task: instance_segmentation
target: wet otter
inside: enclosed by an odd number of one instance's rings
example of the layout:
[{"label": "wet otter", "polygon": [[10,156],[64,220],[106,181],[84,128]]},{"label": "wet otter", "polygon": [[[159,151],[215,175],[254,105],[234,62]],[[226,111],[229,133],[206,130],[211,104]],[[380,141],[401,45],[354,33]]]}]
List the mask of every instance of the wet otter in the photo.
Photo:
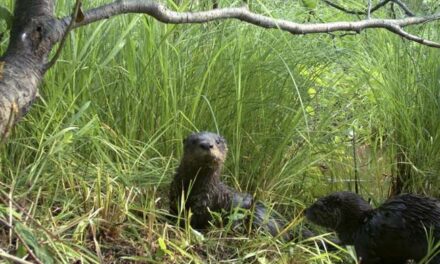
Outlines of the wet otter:
[{"label": "wet otter", "polygon": [[[306,218],[316,224],[336,231],[343,244],[354,245],[361,264],[374,264],[378,263],[393,264],[402,264],[410,260],[421,261],[428,253],[428,233],[435,243],[440,241],[440,202],[436,199],[413,194],[405,194],[391,198],[375,209],[357,194],[349,192],[336,192],[320,199],[305,211]],[[433,259],[428,263],[440,263],[440,255]]]},{"label": "wet otter", "polygon": [[[250,209],[254,209],[252,226],[259,228],[261,227],[276,237],[283,228],[285,224],[281,219],[275,219],[272,214],[261,202],[256,202],[250,194],[246,193],[242,193],[226,185],[220,180],[221,172],[227,153],[227,145],[224,138],[214,133],[208,132],[202,132],[189,135],[184,141],[184,153],[182,159],[171,184],[170,193],[170,212],[176,216],[178,213],[178,207],[181,203],[182,193],[186,199],[185,205],[186,209],[191,209],[192,215],[191,222],[191,226],[197,229],[202,229],[207,227],[210,220],[212,220],[211,212],[229,212],[235,208]],[[289,240],[291,235],[285,233],[282,238]]]}]

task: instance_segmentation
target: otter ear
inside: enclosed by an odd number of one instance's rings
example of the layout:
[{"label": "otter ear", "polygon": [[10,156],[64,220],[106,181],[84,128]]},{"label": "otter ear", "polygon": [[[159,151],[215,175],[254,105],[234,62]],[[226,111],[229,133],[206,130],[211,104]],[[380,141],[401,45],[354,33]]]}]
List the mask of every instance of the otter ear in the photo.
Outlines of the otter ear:
[{"label": "otter ear", "polygon": [[227,145],[226,139],[223,137],[219,135],[218,136],[216,140],[217,144],[222,143],[225,145]]},{"label": "otter ear", "polygon": [[196,134],[196,132],[192,132],[184,138],[182,143],[185,145],[189,140],[191,138]]}]

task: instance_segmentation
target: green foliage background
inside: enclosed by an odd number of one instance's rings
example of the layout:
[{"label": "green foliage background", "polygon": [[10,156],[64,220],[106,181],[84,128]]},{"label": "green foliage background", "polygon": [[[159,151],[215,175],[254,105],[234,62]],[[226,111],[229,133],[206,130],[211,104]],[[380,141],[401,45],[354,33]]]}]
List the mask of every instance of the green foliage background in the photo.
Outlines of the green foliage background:
[{"label": "green foliage background", "polygon": [[[214,262],[221,261],[263,263],[274,260],[283,263],[331,263],[355,258],[350,250],[329,255],[302,242],[283,243],[266,237],[235,234],[228,240],[231,230],[216,228],[205,234],[173,226],[166,222],[167,188],[182,151],[182,139],[193,130],[207,130],[221,133],[228,141],[229,155],[224,173],[225,180],[235,188],[255,194],[260,199],[271,203],[295,225],[300,223],[300,211],[317,197],[336,190],[354,190],[355,170],[360,178],[361,193],[378,203],[387,197],[391,179],[397,172],[396,154],[404,152],[406,167],[412,176],[407,190],[439,196],[440,138],[440,51],[406,41],[383,30],[369,30],[357,35],[340,36],[327,34],[296,36],[274,30],[265,30],[235,21],[223,21],[200,25],[164,25],[144,15],[126,15],[97,23],[71,33],[61,58],[47,74],[40,88],[40,98],[1,148],[0,184],[3,193],[26,209],[28,215],[15,208],[14,220],[23,224],[13,230],[22,239],[7,251],[0,251],[0,256],[27,254],[25,244],[49,263],[71,263],[80,259],[83,263],[176,262]],[[251,6],[256,12],[301,22],[354,20],[358,18],[341,14],[319,2],[313,15],[301,1],[254,1]],[[410,28],[411,32],[433,40],[440,40],[438,23]],[[209,8],[210,4],[184,1],[181,5],[166,3],[177,10],[199,10]],[[420,4],[408,3],[420,15],[438,8],[433,0]],[[68,15],[73,4],[69,1],[57,1],[57,15]],[[7,221],[12,217],[9,203],[0,204],[0,219]],[[1,248],[11,247],[12,234],[2,231]],[[361,10],[363,6],[357,1],[338,1],[343,5]],[[240,2],[220,1],[221,6],[240,6]],[[0,52],[7,47],[7,34],[1,42]],[[85,8],[98,5],[102,1],[88,1]],[[377,17],[388,16],[387,10],[373,14]],[[13,2],[7,0],[5,5],[12,10]]]}]

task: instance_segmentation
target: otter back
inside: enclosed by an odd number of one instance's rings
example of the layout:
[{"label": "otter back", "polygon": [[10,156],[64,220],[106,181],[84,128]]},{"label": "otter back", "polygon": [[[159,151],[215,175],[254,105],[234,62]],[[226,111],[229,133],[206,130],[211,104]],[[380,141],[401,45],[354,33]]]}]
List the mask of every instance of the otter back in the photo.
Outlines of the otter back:
[{"label": "otter back", "polygon": [[[348,192],[337,192],[322,198],[306,210],[306,217],[311,221],[322,226],[335,230],[340,237],[343,243],[355,246],[356,252],[363,264],[380,263],[405,263],[409,260],[419,261],[424,258],[428,251],[428,236],[432,239],[432,243],[440,242],[440,202],[433,198],[410,194],[401,195],[390,199],[376,209],[372,209],[365,200],[356,194]],[[440,256],[435,258],[428,263],[440,263]]]}]

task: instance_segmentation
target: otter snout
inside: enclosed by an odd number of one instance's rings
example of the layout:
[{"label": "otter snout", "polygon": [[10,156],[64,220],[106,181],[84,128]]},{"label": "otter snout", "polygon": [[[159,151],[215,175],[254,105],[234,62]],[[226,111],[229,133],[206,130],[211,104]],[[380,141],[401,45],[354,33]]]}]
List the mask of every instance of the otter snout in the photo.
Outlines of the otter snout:
[{"label": "otter snout", "polygon": [[209,150],[213,148],[214,146],[212,143],[208,142],[200,142],[199,147],[205,150]]},{"label": "otter snout", "polygon": [[[211,132],[200,132],[198,133],[193,133],[187,137],[184,141],[184,155],[186,159],[190,159],[200,163],[199,165],[207,165],[211,166],[213,162],[220,164],[224,162],[227,152],[227,147],[226,142],[223,137]],[[202,164],[204,162],[207,164]]]},{"label": "otter snout", "polygon": [[319,199],[314,203],[312,205],[305,209],[303,213],[307,220],[311,221],[311,222],[315,223],[319,222],[319,214],[321,214],[327,212],[328,208],[327,209],[324,203],[324,202]]},{"label": "otter snout", "polygon": [[303,216],[306,217],[307,220],[312,221],[314,217],[313,216],[313,209],[312,211],[310,207],[308,208],[306,208],[303,212]]}]

